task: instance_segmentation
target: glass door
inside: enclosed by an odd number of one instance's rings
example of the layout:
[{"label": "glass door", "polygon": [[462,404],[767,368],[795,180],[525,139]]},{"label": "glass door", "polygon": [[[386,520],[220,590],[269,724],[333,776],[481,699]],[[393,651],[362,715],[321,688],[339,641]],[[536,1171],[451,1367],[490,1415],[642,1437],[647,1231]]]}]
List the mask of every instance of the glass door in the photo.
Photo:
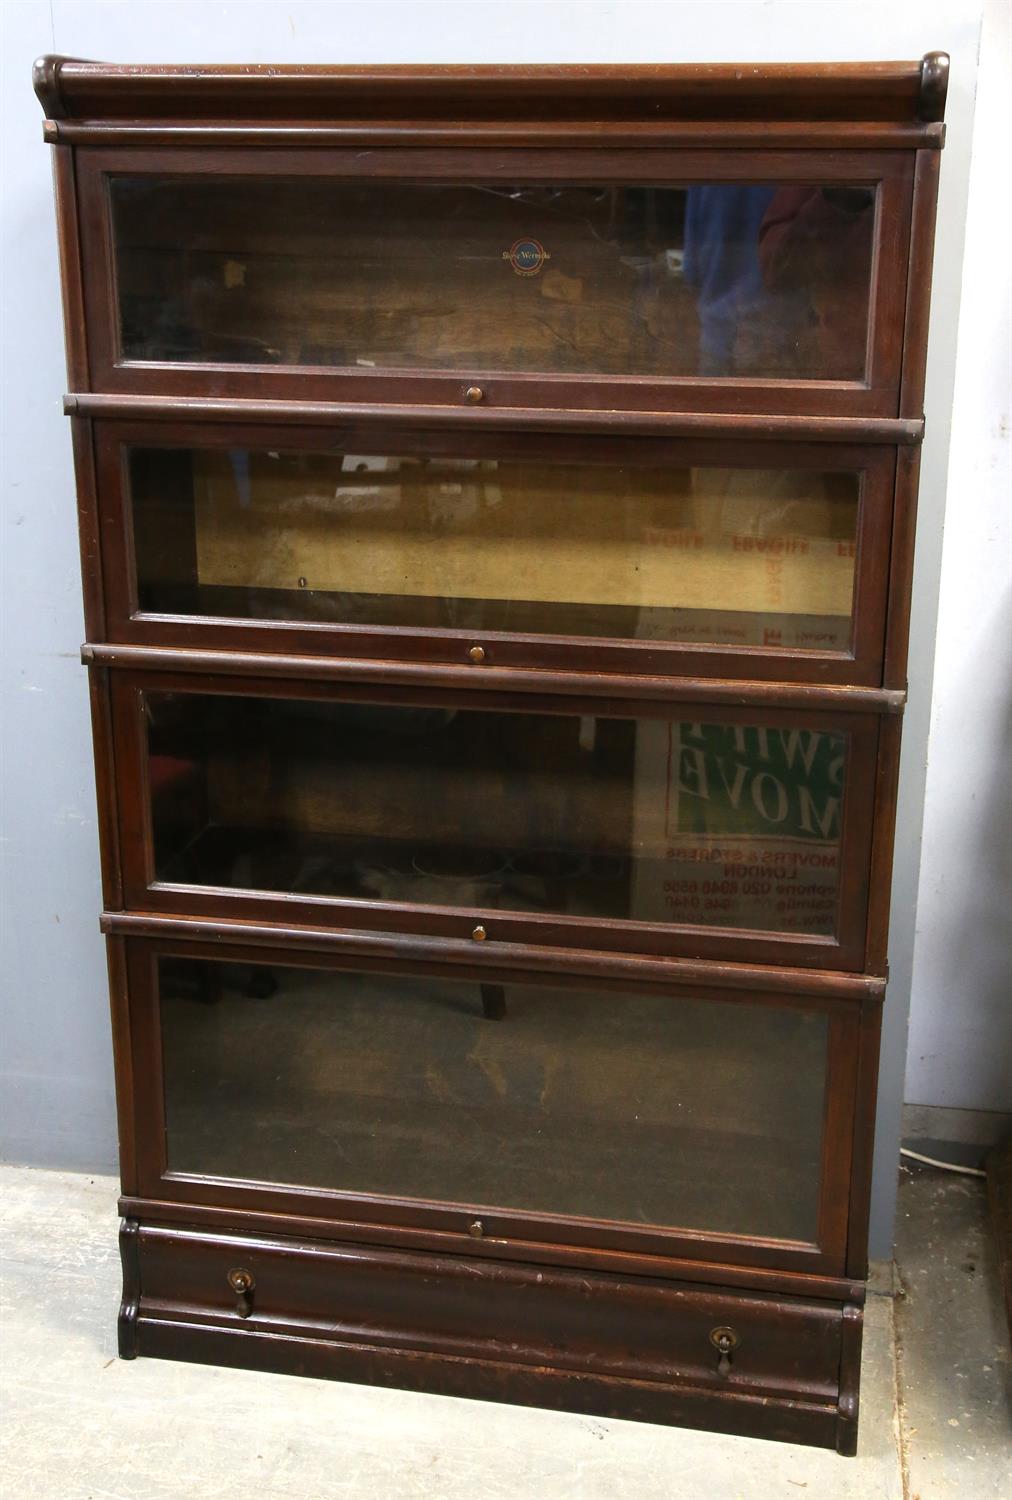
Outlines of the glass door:
[{"label": "glass door", "polygon": [[704,152],[597,150],[592,154],[504,151],[255,153],[224,149],[205,153],[203,171],[176,152],[83,151],[81,184],[87,272],[116,290],[111,322],[91,328],[96,384],[123,389],[202,390],[219,395],[282,388],[297,373],[303,390],[353,399],[461,401],[478,376],[486,403],[658,410],[770,410],[789,388],[806,408],[894,415],[899,353],[888,326],[902,311],[906,270],[904,210],[910,196],[908,153]]},{"label": "glass door", "polygon": [[[211,955],[199,947],[130,941],[136,1047],[159,1049],[161,1087],[141,1102],[148,1159],[151,1195],[179,1197],[213,1188],[215,1203],[302,1199],[302,1213],[452,1230],[466,1238],[478,1214],[486,1236],[679,1254],[696,1239],[695,1254],[714,1259],[721,1240],[729,1257],[789,1263],[838,1254],[843,1216],[832,1222],[826,1193],[849,1165],[853,1077],[840,1049],[855,1023],[847,1004],[757,995],[603,987],[580,981],[481,983],[431,969],[382,974],[264,953]],[[748,1241],[776,1242],[759,1252]]]},{"label": "glass door", "polygon": [[894,456],[885,449],[656,439],[561,438],[538,434],[442,435],[378,427],[341,436],[328,429],[189,428],[121,422],[99,428],[99,464],[112,630],[123,641],[471,662],[476,645],[486,666],[529,666],[876,684],[880,683]]},{"label": "glass door", "polygon": [[496,940],[857,968],[863,959],[877,720],[874,715],[650,706],[642,710],[550,700],[477,707],[473,694],[416,693],[412,702],[375,701],[378,690],[251,682],[238,692],[235,680],[131,679],[117,672],[114,686],[121,772],[140,797],[122,816],[130,905],[350,925]]}]

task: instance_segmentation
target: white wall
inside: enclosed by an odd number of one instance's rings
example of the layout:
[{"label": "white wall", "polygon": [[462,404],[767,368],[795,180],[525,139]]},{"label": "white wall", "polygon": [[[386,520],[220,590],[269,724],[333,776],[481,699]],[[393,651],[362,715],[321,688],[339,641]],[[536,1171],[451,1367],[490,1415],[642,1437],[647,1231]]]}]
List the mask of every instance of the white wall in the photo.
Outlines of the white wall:
[{"label": "white wall", "polygon": [[925,802],[906,1088],[909,1103],[1012,1112],[1012,626],[1012,461],[1009,438],[1010,372],[1010,250],[1012,234],[1007,148],[1012,131],[1012,12],[1006,0],[987,0],[978,83],[959,326]]},{"label": "white wall", "polygon": [[5,711],[4,903],[4,1149],[14,1159],[101,1169],[114,1161],[114,1132],[102,955],[97,932],[97,849],[84,674],[75,657],[82,632],[69,438],[59,403],[64,381],[48,159],[28,78],[32,58],[45,50],[118,61],[783,61],[915,58],[937,47],[952,54],[948,142],[943,165],[912,640],[911,701],[905,732],[889,993],[882,1063],[873,1232],[873,1253],[887,1253],[891,1239],[918,878],[925,758],[980,4],[933,0],[840,4],[745,0],[741,3],[566,3],[562,0],[383,3],[201,4],[25,0],[3,8],[5,85],[0,136],[7,161],[8,203],[4,229],[4,599],[11,616],[2,661]]}]

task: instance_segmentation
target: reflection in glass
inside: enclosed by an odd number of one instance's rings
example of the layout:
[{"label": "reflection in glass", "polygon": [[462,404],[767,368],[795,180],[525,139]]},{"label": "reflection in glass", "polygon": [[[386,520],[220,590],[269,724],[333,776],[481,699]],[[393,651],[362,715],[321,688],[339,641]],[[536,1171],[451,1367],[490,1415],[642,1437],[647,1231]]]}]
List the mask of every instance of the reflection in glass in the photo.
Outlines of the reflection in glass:
[{"label": "reflection in glass", "polygon": [[835,932],[847,736],[783,721],[753,725],[379,705],[151,692],[145,695],[156,872],[161,881],[304,895],[466,908],[831,935]]},{"label": "reflection in glass", "polygon": [[207,361],[238,364],[641,375],[860,380],[864,375],[874,223],[874,192],[867,188],[730,184],[661,187],[614,185],[448,185],[307,178],[115,177],[110,182],[122,353],[127,360]]},{"label": "reflection in glass", "polygon": [[721,1232],[816,1240],[827,1028],[824,1015],[773,1007],[511,984],[501,988],[438,978],[406,978],[163,958],[159,964],[169,1169],[178,1172]]},{"label": "reflection in glass", "polygon": [[850,650],[860,475],[852,472],[735,468],[343,453],[134,448],[128,455],[139,604],[149,613],[602,637],[840,651]]}]

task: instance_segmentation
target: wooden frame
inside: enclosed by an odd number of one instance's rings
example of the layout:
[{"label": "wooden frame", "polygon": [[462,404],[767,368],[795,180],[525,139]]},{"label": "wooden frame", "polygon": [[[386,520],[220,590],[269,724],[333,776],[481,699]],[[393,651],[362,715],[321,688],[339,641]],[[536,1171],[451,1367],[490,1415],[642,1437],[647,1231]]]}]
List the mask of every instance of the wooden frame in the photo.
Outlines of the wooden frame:
[{"label": "wooden frame", "polygon": [[[915,62],[789,66],[538,68],[135,67],[43,57],[34,72],[54,168],[83,577],[116,1071],[123,1196],[121,1351],[362,1380],[855,1449],[876,1083],[908,631],[932,248],[948,59],[934,52]],[[505,1210],[500,1206],[318,1190],[167,1172],[156,954],[384,975],[436,974],[486,985],[528,984],[681,997],[822,1013],[829,1019],[818,1231],[810,1244]],[[762,181],[872,186],[877,201],[865,378],[843,381],[451,369],[123,361],[121,357],[107,175],[261,179],[282,172],[292,181],[679,185]],[[140,706],[145,690],[662,720],[681,707],[716,723],[798,722],[846,730],[852,751],[841,863],[841,940],[342,899],[305,898],[155,881]],[[863,474],[852,652],[631,642],[615,638],[484,631],[477,666],[465,631],[145,613],[138,608],[123,446],[262,445],[319,452],[347,440],[412,453],[704,462],[715,454],[751,466],[859,467]],[[473,1238],[476,1213],[495,1231]]]},{"label": "wooden frame", "polygon": [[200,128],[222,120],[249,130],[276,120],[305,127],[352,122],[401,122],[415,134],[434,122],[464,130],[478,121],[506,122],[514,129],[552,137],[562,123],[658,121],[666,131],[674,125],[706,124],[708,133],[749,120],[775,127],[789,121],[796,134],[819,138],[819,125],[833,125],[832,139],[849,138],[854,123],[911,141],[941,143],[949,59],[944,52],[931,52],[918,61],[811,64],[704,65],[373,65],[121,65],[57,56],[42,56],[34,66],[33,83],[49,123],[60,122],[54,140],[80,121],[93,129],[103,120],[111,133],[153,125],[167,131],[175,121]]},{"label": "wooden frame", "polygon": [[[589,947],[646,954],[856,970],[864,968],[868,891],[867,879],[878,733],[877,715],[808,712],[800,719],[773,709],[682,706],[673,696],[666,703],[506,695],[463,689],[456,692],[387,687],[379,683],[326,683],[197,676],[182,673],[144,674],[118,672],[111,686],[125,903],[131,909],[224,918],[230,910],[237,918],[264,921],[300,921],[464,938],[481,922],[492,941],[523,945]],[[697,714],[707,722],[812,729],[845,734],[849,737],[847,774],[841,816],[837,937],[659,924],[473,908],[399,905],[391,901],[326,898],[165,882],[156,875],[144,703],[148,693],[206,695],[438,708],[665,720],[679,712]]]},{"label": "wooden frame", "polygon": [[[876,446],[756,442],[708,443],[704,440],[471,431],[451,434],[378,419],[344,426],[280,427],[233,423],[101,421],[95,425],[96,456],[102,509],[100,528],[107,587],[108,639],[119,643],[279,653],[465,663],[477,639],[490,666],[831,683],[877,686],[881,684],[895,464],[893,450]],[[380,451],[387,454],[570,461],[621,466],[660,465],[755,469],[811,469],[818,472],[853,472],[861,475],[854,580],[852,645],[850,651],[653,642],[607,638],[537,635],[503,631],[297,622],[147,612],[138,605],[130,483],[124,456],[132,448],[215,450],[244,447],[314,453]]]},{"label": "wooden frame", "polygon": [[[131,1137],[137,1145],[136,1196],[160,1202],[251,1211],[331,1223],[334,1238],[381,1243],[385,1240],[418,1248],[471,1248],[468,1225],[480,1214],[494,1258],[516,1257],[515,1242],[522,1257],[539,1258],[545,1246],[560,1263],[577,1265],[627,1264],[644,1257],[655,1275],[664,1261],[697,1261],[841,1277],[845,1274],[848,1215],[846,1187],[850,1177],[860,1010],[849,1000],[691,987],[688,996],[791,1009],[826,1015],[829,1024],[818,1233],[812,1243],[692,1230],[658,1229],[491,1207],[485,1204],[446,1204],[243,1180],[226,1180],[172,1172],[167,1165],[156,964],[159,955],[227,962],[314,967],[409,976],[430,973],[453,979],[460,974],[456,966],[359,957],[293,955],[290,950],[188,942],[168,938],[128,939],[126,981],[130,997],[130,1055],[135,1073],[149,1082],[143,1093],[134,1097]],[[629,993],[630,984],[604,979],[594,986]],[[579,982],[562,970],[552,977],[555,987]],[[645,974],[631,992],[657,992]],[[677,1005],[680,987],[665,986],[665,993]],[[508,967],[499,974],[516,982]]]},{"label": "wooden frame", "polygon": [[[483,390],[482,406],[667,411],[749,412],[777,411],[874,417],[897,416],[912,179],[908,154],[834,151],[831,156],[798,152],[679,152],[670,156],[603,147],[592,153],[509,150],[481,151],[458,148],[441,150],[317,151],[240,150],[188,151],[84,148],[78,152],[78,191],[92,383],[104,391],[169,396],[245,397],[272,394],[278,398],[325,401],[362,400],[394,405],[464,404],[471,386]],[[670,377],[504,373],[494,369],[463,367],[458,371],[335,369],[126,360],[119,348],[117,276],[106,180],[115,175],[192,178],[196,174],[235,177],[323,178],[417,183],[549,182],[563,180],[583,185],[619,182],[643,186],[703,182],[768,181],[805,185],[825,182],[874,188],[877,198],[865,372],[862,380],[725,379],[711,382],[692,376]]]}]

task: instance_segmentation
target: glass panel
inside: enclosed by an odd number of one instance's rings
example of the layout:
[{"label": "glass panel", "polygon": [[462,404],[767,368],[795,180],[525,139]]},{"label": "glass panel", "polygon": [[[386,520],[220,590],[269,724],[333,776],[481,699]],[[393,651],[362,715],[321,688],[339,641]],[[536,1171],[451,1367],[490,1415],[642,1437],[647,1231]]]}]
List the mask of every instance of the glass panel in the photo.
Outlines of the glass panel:
[{"label": "glass panel", "polygon": [[847,737],[778,720],[768,725],[629,719],[183,694],[146,694],[156,870],[159,881],[394,902],[833,935],[836,930],[841,818]]},{"label": "glass panel", "polygon": [[859,380],[864,376],[876,195],[866,187],[738,183],[664,187],[615,185],[444,185],[299,177],[231,178],[113,176],[111,193],[122,354],[126,359],[407,369]]},{"label": "glass panel", "polygon": [[130,483],[140,608],[151,613],[495,631],[846,651],[850,648],[860,474],[790,469],[745,469],[435,457],[237,450],[131,449]]},{"label": "glass panel", "polygon": [[162,958],[160,980],[169,1169],[178,1172],[800,1240],[816,1240],[827,1031],[824,1015],[762,1006],[520,985],[500,987],[435,978],[402,978]]}]

